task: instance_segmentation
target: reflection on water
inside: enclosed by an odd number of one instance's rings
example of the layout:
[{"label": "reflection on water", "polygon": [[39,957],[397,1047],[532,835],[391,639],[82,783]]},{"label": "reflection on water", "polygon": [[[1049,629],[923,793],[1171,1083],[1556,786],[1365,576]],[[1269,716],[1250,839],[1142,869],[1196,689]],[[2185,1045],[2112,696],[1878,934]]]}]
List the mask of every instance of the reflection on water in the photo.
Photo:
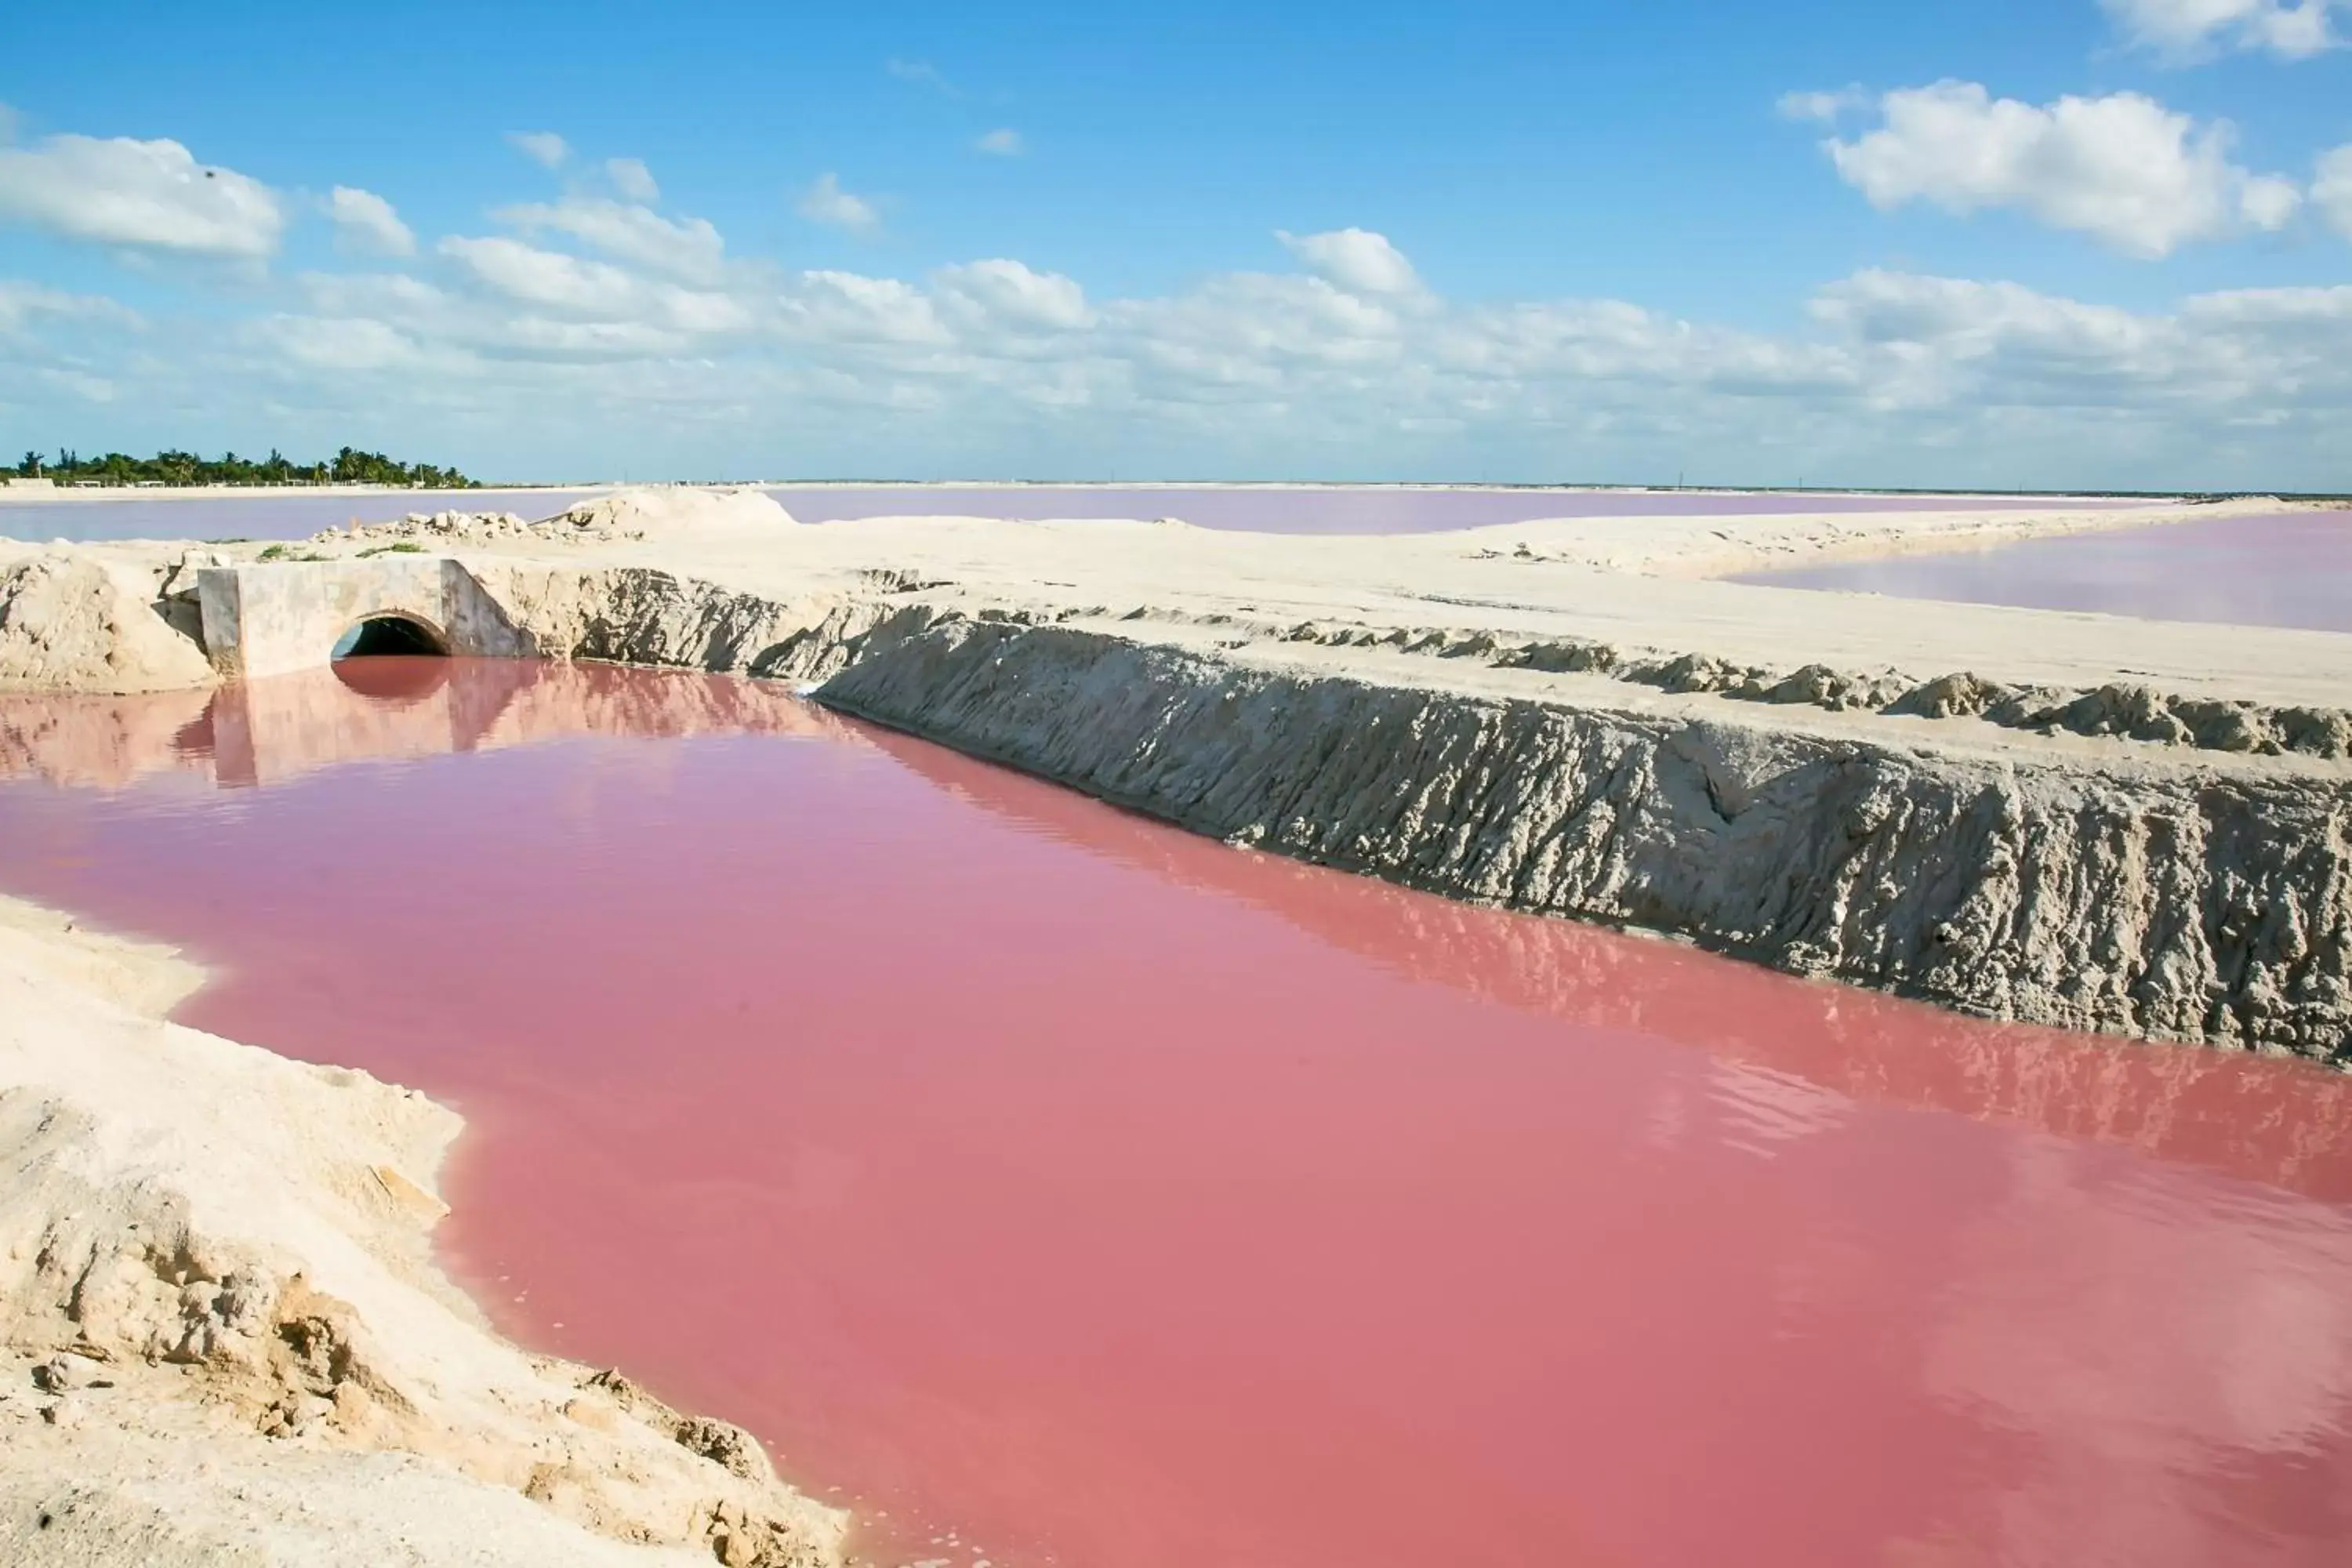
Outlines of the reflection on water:
[{"label": "reflection on water", "polygon": [[121,696],[0,693],[0,774],[37,776],[62,784],[119,790],[157,772],[185,772],[229,788],[279,782],[339,763],[468,752],[597,734],[653,738],[709,733],[845,734],[841,722],[773,685],[684,674],[649,681],[614,666],[433,657],[374,657],[231,687]]},{"label": "reflection on water", "polygon": [[2278,514],[2234,517],[2016,542],[1984,550],[1848,562],[1748,575],[1735,580],[1776,586],[1873,593],[1905,597],[2116,614],[2153,618],[2352,632],[2352,510],[2308,510]]},{"label": "reflection on water", "polygon": [[362,694],[323,673],[203,698],[0,707],[0,884],[202,948],[226,973],[187,1012],[201,1026],[419,1085],[469,1114],[444,1246],[503,1325],[554,1350],[639,1372],[676,1398],[751,1424],[799,1478],[861,1498],[877,1556],[1012,1564],[1766,1563],[2335,1564],[2352,1543],[2352,1081],[2289,1064],[1987,1026],[1588,928],[1477,910],[1202,841],[904,738],[826,719],[774,689],[709,677],[449,662],[447,677]]}]

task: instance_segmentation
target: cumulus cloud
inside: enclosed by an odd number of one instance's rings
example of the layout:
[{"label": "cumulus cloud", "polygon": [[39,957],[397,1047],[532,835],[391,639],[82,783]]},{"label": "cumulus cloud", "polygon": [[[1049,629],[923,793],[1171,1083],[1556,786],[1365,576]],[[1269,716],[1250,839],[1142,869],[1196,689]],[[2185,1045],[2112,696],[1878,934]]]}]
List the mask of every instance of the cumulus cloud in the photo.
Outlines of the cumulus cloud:
[{"label": "cumulus cloud", "polygon": [[999,128],[986,132],[978,138],[974,144],[976,150],[984,153],[999,156],[1017,156],[1024,151],[1025,143],[1020,132],[1011,128]]},{"label": "cumulus cloud", "polygon": [[1064,275],[1037,272],[1013,259],[991,259],[941,268],[933,277],[941,299],[951,302],[964,320],[1005,326],[1019,331],[1066,331],[1087,328],[1096,320],[1079,284]]},{"label": "cumulus cloud", "polygon": [[340,238],[349,248],[389,256],[409,256],[415,251],[415,236],[388,200],[362,189],[336,185],[325,205],[328,215],[337,226]]},{"label": "cumulus cloud", "polygon": [[2311,191],[2311,202],[2323,219],[2342,237],[2352,241],[2352,143],[2325,153],[2318,162],[2317,172]]},{"label": "cumulus cloud", "polygon": [[709,282],[719,275],[724,263],[724,240],[709,221],[698,218],[667,219],[645,206],[586,197],[574,197],[552,204],[526,204],[499,210],[495,216],[530,235],[547,230],[565,234],[617,259],[688,279]]},{"label": "cumulus cloud", "polygon": [[780,325],[787,336],[810,343],[830,344],[944,347],[952,341],[929,297],[920,289],[898,279],[878,279],[836,270],[814,270],[803,273],[777,300]]},{"label": "cumulus cloud", "polygon": [[526,156],[547,169],[555,170],[567,161],[571,151],[563,137],[551,132],[509,132],[508,141]]},{"label": "cumulus cloud", "polygon": [[2230,160],[2231,129],[2224,123],[2201,124],[2136,92],[2090,99],[2067,96],[2046,107],[1992,97],[1981,84],[1948,81],[1886,93],[1879,103],[1884,124],[1853,141],[1833,139],[1824,143],[1841,176],[1883,210],[1922,200],[1960,216],[1989,207],[2018,210],[2048,226],[2085,233],[2128,255],[2161,258],[2185,244],[2284,224],[2298,205],[2299,192],[2283,176],[2253,174]]},{"label": "cumulus cloud", "polygon": [[2329,16],[2331,0],[2100,0],[2103,8],[2126,41],[2175,63],[2189,63],[2229,50],[2265,53],[2283,59],[2305,59],[2338,44]]},{"label": "cumulus cloud", "polygon": [[625,198],[634,203],[649,204],[659,200],[659,188],[645,162],[633,158],[611,158],[605,163],[606,173],[614,188]]},{"label": "cumulus cloud", "polygon": [[620,268],[539,248],[504,237],[468,237],[452,236],[440,241],[439,250],[488,287],[520,303],[588,313],[619,313],[630,310],[636,297],[637,279]]},{"label": "cumulus cloud", "polygon": [[[1465,305],[1437,295],[1387,237],[1362,227],[1279,235],[1294,268],[1216,272],[1165,294],[1095,296],[1076,279],[997,256],[899,279],[845,270],[795,271],[730,254],[714,227],[635,203],[577,194],[499,212],[506,232],[441,239],[427,264],[242,283],[234,306],[147,324],[108,302],[0,280],[0,416],[41,424],[46,399],[127,394],[169,409],[210,396],[311,409],[363,405],[388,420],[456,407],[537,425],[573,467],[593,469],[619,435],[708,455],[904,468],[916,462],[1001,470],[1036,458],[1079,468],[1102,453],[1171,473],[1260,469],[1366,475],[1478,471],[1585,478],[1667,477],[1705,453],[1713,482],[1843,477],[1851,482],[2345,487],[2352,442],[2352,286],[2198,294],[2166,310],[2126,310],[2002,282],[1867,269],[1820,288],[1790,331],[1754,331],[1612,299],[1537,299]],[[2046,148],[2023,156],[2000,137],[1959,190],[2028,207],[2012,166],[2071,166]],[[2322,159],[2308,200],[2328,220],[2352,228],[2352,147]],[[348,186],[329,201],[346,228],[381,239],[399,215]],[[2224,163],[2231,225],[2261,222],[2263,186]],[[1963,126],[2011,111],[1964,99]],[[2166,142],[2197,168],[2194,127]],[[1912,171],[1909,201],[1946,187]]]},{"label": "cumulus cloud", "polygon": [[866,200],[843,189],[835,174],[830,172],[821,174],[796,205],[796,211],[809,221],[855,233],[867,233],[879,226],[880,217],[875,206]]},{"label": "cumulus cloud", "polygon": [[1313,272],[1348,294],[1370,298],[1409,295],[1420,289],[1420,281],[1409,260],[1383,235],[1359,228],[1349,228],[1302,236],[1277,230],[1276,238]]},{"label": "cumulus cloud", "polygon": [[285,221],[280,200],[266,184],[233,170],[200,165],[184,145],[170,140],[100,139],[60,133],[26,148],[0,147],[0,221],[13,221],[77,240],[187,254],[247,258],[264,258],[277,249]]}]

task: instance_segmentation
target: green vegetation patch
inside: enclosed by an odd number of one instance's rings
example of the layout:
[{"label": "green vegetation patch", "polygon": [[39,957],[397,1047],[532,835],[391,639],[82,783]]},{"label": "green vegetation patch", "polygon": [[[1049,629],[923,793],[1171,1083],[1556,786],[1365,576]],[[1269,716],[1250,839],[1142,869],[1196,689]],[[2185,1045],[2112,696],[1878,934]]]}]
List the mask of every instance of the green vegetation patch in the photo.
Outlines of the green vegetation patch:
[{"label": "green vegetation patch", "polygon": [[306,464],[294,463],[274,449],[266,459],[251,459],[226,451],[219,459],[207,459],[188,452],[166,450],[152,458],[135,458],[118,452],[89,458],[61,448],[54,463],[29,450],[13,471],[20,478],[48,478],[60,485],[145,486],[290,486],[339,484],[370,484],[405,489],[479,489],[479,484],[456,469],[428,463],[408,464],[381,454],[343,447],[332,459]]}]

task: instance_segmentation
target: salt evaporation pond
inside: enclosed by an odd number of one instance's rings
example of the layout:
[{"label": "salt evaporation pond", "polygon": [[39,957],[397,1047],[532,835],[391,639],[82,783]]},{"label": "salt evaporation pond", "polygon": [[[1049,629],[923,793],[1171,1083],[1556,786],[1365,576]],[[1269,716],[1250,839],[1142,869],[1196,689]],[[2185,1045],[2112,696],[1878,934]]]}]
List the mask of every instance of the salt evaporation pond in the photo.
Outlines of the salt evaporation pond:
[{"label": "salt evaporation pond", "polygon": [[2210,519],[2018,542],[1978,551],[1894,556],[1748,574],[1733,580],[1774,586],[1873,593],[1902,597],[2116,614],[2162,619],[2352,631],[2352,510],[2303,510]]},{"label": "salt evaporation pond", "polygon": [[[1434,531],[1557,517],[1735,515],[2130,505],[2134,502],[2020,497],[1969,498],[1840,494],[1653,492],[1577,489],[1478,489],[1392,486],[1312,487],[900,486],[809,485],[764,487],[793,516],[803,522],[830,522],[893,515],[959,515],[1029,520],[1179,517],[1198,526],[1236,531],[1338,534]],[[295,540],[354,521],[371,524],[446,509],[513,510],[531,520],[554,514],[593,492],[583,490],[484,491],[393,491],[352,496],[155,497],[8,503],[0,507],[0,537],[80,542],[146,538]]]},{"label": "salt evaporation pond", "polygon": [[697,675],[509,663],[352,661],[345,672],[147,699],[0,699],[0,885],[194,949],[220,977],[183,1010],[190,1024],[419,1087],[466,1111],[443,1251],[507,1331],[753,1427],[802,1483],[865,1510],[869,1561],[1154,1568],[1412,1565],[2325,1564],[2352,1561],[2352,1080],[2284,1062],[1990,1026],[1603,931],[1482,910],[1204,841],[919,742],[833,719],[774,687]]},{"label": "salt evaporation pond", "polygon": [[973,516],[1035,521],[1173,517],[1200,527],[1231,531],[1304,534],[1367,534],[1431,532],[1558,518],[1793,514],[2040,509],[2146,504],[2130,500],[1837,493],[1657,491],[1616,489],[1403,486],[770,486],[769,492],[802,522],[827,522],[891,515]]},{"label": "salt evaporation pond", "polygon": [[583,490],[422,490],[320,495],[293,490],[262,496],[141,496],[135,491],[102,499],[0,503],[0,537],[41,542],[61,539],[75,542],[129,539],[298,541],[331,528],[397,521],[414,512],[455,510],[515,511],[531,520],[554,514],[593,492]]}]

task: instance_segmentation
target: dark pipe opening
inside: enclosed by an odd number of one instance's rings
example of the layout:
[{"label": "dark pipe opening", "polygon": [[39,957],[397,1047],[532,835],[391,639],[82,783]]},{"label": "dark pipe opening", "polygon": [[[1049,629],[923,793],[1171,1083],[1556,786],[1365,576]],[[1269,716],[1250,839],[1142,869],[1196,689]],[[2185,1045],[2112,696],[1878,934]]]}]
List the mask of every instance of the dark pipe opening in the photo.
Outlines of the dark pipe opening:
[{"label": "dark pipe opening", "polygon": [[431,631],[404,617],[386,616],[365,619],[344,637],[334,650],[333,658],[444,656],[447,650]]}]

